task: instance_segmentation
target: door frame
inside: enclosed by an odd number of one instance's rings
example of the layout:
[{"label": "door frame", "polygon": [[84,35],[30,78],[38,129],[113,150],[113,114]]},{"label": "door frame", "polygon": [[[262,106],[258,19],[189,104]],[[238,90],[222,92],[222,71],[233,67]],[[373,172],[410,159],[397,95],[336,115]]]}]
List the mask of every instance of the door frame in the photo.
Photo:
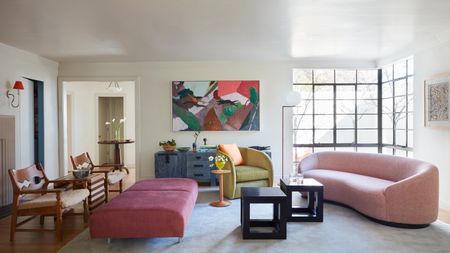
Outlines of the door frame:
[{"label": "door frame", "polygon": [[[58,78],[57,86],[58,102],[58,132],[60,137],[58,141],[59,159],[59,176],[63,176],[67,170],[64,166],[65,155],[64,146],[64,131],[63,108],[64,108],[63,101],[64,82],[90,81],[97,82],[105,82],[105,83],[113,81],[127,81],[134,82],[135,86],[134,92],[135,100],[135,162],[136,180],[142,179],[141,164],[141,120],[140,93],[141,84],[139,76],[105,76],[101,77],[91,76],[63,76]],[[115,93],[108,93],[109,96]]]}]

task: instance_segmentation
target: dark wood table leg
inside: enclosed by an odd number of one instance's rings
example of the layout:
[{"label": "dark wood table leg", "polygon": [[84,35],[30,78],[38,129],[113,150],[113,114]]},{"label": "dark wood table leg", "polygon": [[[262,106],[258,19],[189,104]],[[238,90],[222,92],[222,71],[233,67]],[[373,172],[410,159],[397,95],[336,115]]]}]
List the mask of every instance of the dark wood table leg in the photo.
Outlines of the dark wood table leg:
[{"label": "dark wood table leg", "polygon": [[114,156],[114,163],[118,165],[113,169],[115,170],[119,170],[122,168],[118,167],[121,162],[120,146],[117,142],[115,145]]}]

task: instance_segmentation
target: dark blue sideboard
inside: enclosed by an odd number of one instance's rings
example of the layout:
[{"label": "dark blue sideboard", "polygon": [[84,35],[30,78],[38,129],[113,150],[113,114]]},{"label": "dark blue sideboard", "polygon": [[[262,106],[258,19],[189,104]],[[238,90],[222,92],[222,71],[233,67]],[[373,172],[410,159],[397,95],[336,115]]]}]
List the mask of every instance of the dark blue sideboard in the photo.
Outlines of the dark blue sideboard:
[{"label": "dark blue sideboard", "polygon": [[208,182],[215,187],[216,183],[216,175],[209,172],[213,169],[216,169],[215,166],[211,167],[208,158],[215,155],[215,152],[194,152],[190,151],[186,152],[177,152],[179,151],[169,152],[162,151],[155,153],[155,178],[191,178],[199,182]]}]

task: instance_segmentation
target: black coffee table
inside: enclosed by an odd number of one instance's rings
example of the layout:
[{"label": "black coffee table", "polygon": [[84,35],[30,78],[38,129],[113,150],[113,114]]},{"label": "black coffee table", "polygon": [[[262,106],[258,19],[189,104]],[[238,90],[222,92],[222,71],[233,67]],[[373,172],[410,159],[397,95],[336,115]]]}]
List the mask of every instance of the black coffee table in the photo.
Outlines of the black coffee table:
[{"label": "black coffee table", "polygon": [[[288,208],[287,213],[287,220],[297,222],[323,222],[323,185],[316,180],[311,178],[307,178],[303,179],[301,183],[293,183],[288,179],[280,179],[280,187],[282,191],[286,194],[287,198],[287,204]],[[307,194],[307,206],[292,206],[292,192],[299,192]]]},{"label": "black coffee table", "polygon": [[[286,226],[287,196],[279,188],[265,187],[241,187],[241,226],[243,235],[243,239],[286,239]],[[273,219],[250,219],[250,204],[256,204],[268,203],[273,204]],[[261,231],[263,227],[270,230],[268,231]]]}]

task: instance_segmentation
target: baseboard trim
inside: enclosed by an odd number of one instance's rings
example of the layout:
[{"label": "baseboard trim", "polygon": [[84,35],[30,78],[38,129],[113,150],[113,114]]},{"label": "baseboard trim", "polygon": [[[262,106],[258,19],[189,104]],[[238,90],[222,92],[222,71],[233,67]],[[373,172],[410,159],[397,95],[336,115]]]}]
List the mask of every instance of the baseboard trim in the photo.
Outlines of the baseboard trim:
[{"label": "baseboard trim", "polygon": [[442,209],[446,211],[449,211],[450,213],[450,202],[444,200],[440,200],[440,204],[439,205],[440,209]]}]

